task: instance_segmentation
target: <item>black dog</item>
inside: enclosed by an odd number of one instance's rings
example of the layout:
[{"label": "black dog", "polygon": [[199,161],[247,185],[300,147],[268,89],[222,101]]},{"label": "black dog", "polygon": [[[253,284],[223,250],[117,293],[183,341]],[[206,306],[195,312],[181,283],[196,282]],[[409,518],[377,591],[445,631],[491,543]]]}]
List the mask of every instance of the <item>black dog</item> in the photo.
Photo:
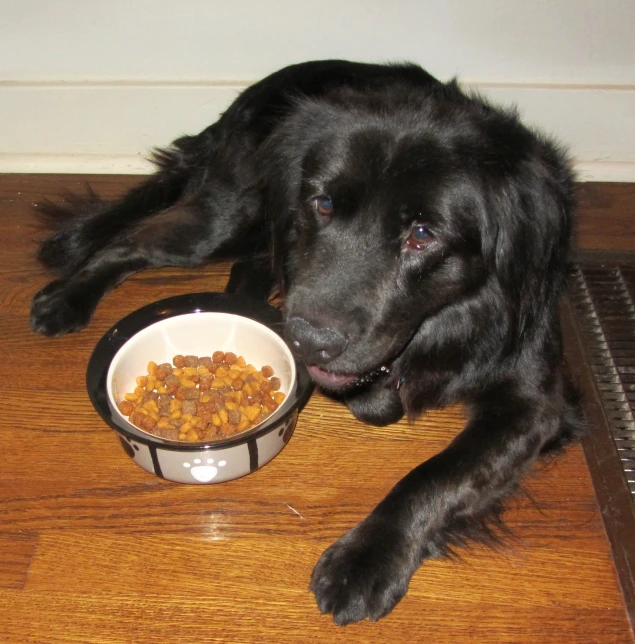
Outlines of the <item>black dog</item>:
[{"label": "black dog", "polygon": [[40,261],[61,275],[35,296],[31,317],[33,330],[57,336],[86,326],[101,296],[127,276],[144,268],[171,265],[194,267],[220,254],[238,257],[227,289],[266,297],[276,283],[286,293],[284,308],[289,342],[318,385],[347,404],[356,418],[380,426],[429,408],[461,401],[472,411],[468,426],[447,448],[402,479],[368,517],[325,551],[312,574],[311,586],[322,612],[331,612],[338,624],[387,615],[405,594],[412,575],[424,559],[445,554],[454,546],[484,535],[506,496],[538,456],[567,442],[582,432],[574,394],[563,378],[558,303],[563,292],[570,251],[574,207],[573,178],[567,159],[553,142],[523,126],[515,114],[463,93],[454,82],[443,84],[415,65],[372,65],[325,60],[285,68],[244,91],[217,122],[197,136],[184,137],[156,155],[157,172],[118,202],[104,203],[93,195],[49,210],[59,230],[41,246]]}]

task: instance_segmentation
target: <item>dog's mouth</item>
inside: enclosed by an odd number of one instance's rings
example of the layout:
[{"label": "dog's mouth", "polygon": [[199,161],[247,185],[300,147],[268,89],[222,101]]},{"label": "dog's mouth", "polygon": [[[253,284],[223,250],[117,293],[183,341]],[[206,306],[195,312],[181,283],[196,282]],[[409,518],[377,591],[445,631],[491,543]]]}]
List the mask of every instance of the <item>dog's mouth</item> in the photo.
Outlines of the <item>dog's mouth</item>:
[{"label": "dog's mouth", "polygon": [[314,382],[328,390],[335,391],[339,390],[350,389],[371,383],[383,375],[387,375],[391,372],[388,366],[383,366],[370,372],[362,374],[345,374],[332,372],[324,369],[316,365],[308,365],[307,369]]}]

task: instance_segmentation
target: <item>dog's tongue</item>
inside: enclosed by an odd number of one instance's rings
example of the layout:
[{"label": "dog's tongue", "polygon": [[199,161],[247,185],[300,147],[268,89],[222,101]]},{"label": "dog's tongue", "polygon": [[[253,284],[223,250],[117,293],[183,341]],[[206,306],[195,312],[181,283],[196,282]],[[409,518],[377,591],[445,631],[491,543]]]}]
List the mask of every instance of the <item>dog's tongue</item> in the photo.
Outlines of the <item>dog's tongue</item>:
[{"label": "dog's tongue", "polygon": [[328,387],[338,387],[349,383],[356,379],[354,375],[335,374],[324,370],[314,365],[306,367],[312,379],[319,384]]}]

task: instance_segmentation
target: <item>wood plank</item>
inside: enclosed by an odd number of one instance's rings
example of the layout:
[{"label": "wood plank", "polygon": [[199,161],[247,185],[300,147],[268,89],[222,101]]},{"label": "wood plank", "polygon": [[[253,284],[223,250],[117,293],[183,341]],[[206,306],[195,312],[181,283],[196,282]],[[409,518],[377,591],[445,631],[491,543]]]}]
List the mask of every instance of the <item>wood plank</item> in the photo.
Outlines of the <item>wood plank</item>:
[{"label": "wood plank", "polygon": [[23,589],[26,582],[28,572],[33,559],[39,536],[36,532],[19,531],[12,533],[0,533],[0,588],[13,589]]}]

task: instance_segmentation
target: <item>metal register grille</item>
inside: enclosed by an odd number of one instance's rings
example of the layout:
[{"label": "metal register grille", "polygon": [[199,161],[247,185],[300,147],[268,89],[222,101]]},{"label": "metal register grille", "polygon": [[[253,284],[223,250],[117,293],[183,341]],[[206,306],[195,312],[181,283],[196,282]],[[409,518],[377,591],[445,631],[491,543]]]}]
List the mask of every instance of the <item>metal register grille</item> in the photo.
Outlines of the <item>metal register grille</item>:
[{"label": "metal register grille", "polygon": [[619,454],[623,472],[631,492],[631,498],[635,504],[635,266],[627,264],[609,264],[581,263],[573,270],[570,295],[579,329],[582,336],[587,354],[587,363],[591,369],[608,422],[611,435]]}]

